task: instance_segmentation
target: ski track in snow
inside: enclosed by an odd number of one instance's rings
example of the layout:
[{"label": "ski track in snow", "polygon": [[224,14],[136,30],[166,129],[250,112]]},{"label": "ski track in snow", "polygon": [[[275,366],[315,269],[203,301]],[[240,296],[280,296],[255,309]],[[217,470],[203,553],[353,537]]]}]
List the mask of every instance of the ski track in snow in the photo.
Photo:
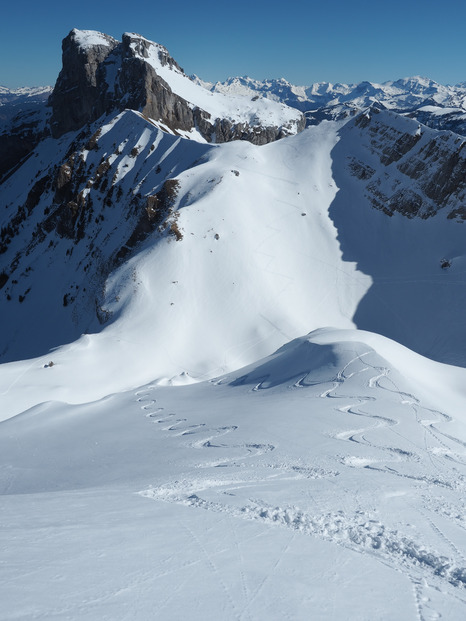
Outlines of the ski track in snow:
[{"label": "ski track in snow", "polygon": [[[238,493],[252,491],[262,484],[271,484],[270,472],[277,471],[276,477],[289,480],[331,478],[340,475],[338,471],[283,460],[274,452],[275,460],[270,464],[265,458],[277,448],[268,442],[248,443],[234,442],[239,426],[233,425],[209,428],[206,423],[190,424],[186,418],[177,418],[174,412],[167,413],[152,397],[155,386],[151,385],[135,394],[141,408],[162,431],[179,440],[193,438],[185,445],[188,450],[200,451],[203,459],[197,466],[198,471],[222,468],[222,476],[202,477],[197,479],[190,474],[187,478],[139,492],[144,497],[227,515],[231,519],[253,520],[272,526],[285,528],[302,535],[316,537],[360,553],[370,554],[386,565],[405,574],[412,583],[416,610],[421,621],[439,618],[437,612],[431,608],[425,591],[433,585],[438,591],[448,588],[451,595],[466,604],[463,590],[466,586],[466,560],[463,552],[442,529],[434,515],[446,518],[464,533],[466,529],[464,508],[433,501],[434,495],[428,492],[424,510],[416,510],[441,546],[448,548],[448,554],[441,553],[399,529],[385,526],[372,511],[364,507],[358,497],[356,511],[312,512],[293,506],[276,506],[258,498],[238,503]],[[331,407],[333,411],[358,417],[365,422],[357,429],[334,432],[332,436],[335,440],[364,446],[387,455],[388,466],[382,457],[376,460],[347,455],[339,460],[345,468],[360,468],[414,482],[416,486],[429,489],[464,490],[464,478],[458,474],[454,465],[466,463],[458,458],[452,445],[463,444],[460,440],[439,430],[435,425],[452,420],[446,413],[424,407],[414,395],[401,391],[390,377],[388,368],[373,366],[363,359],[370,355],[370,350],[353,358],[338,372],[330,387],[315,393],[314,398],[336,400],[344,404]],[[391,418],[377,413],[377,397],[370,394],[351,395],[349,382],[362,374],[371,375],[365,383],[368,393],[372,390],[385,393],[396,400],[404,415],[416,424],[424,441],[415,443],[397,430],[402,418]],[[263,585],[251,593],[243,578],[244,607],[238,618],[243,619]],[[403,471],[403,463],[420,465],[427,457],[434,473],[414,474]],[[290,385],[288,389],[319,388],[319,384],[306,384],[307,374]],[[225,456],[211,460],[207,453],[212,449],[225,451]],[[259,381],[250,392],[268,390]],[[233,599],[224,594],[237,615]],[[390,433],[395,434],[396,443],[390,443]],[[222,380],[214,380],[212,385],[222,385]],[[403,443],[410,445],[406,450],[399,447]]]}]

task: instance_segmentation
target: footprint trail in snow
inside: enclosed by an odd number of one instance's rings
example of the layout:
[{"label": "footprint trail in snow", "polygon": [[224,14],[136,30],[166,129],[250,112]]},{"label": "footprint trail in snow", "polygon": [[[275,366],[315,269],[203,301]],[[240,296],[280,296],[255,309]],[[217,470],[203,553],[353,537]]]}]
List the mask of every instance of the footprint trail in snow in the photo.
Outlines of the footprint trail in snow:
[{"label": "footprint trail in snow", "polygon": [[[428,614],[424,589],[437,588],[466,603],[466,578],[464,501],[466,452],[459,439],[447,431],[451,416],[425,406],[417,396],[399,388],[390,368],[380,365],[372,350],[357,353],[332,376],[316,381],[311,371],[279,387],[270,386],[267,378],[242,386],[250,410],[217,413],[192,407],[178,414],[166,404],[168,393],[152,384],[135,395],[142,410],[168,442],[176,444],[194,465],[193,469],[181,472],[176,480],[163,482],[140,492],[143,497],[224,515],[236,520],[249,520],[269,527],[287,529],[302,536],[317,538],[359,553],[365,553],[409,577],[413,584],[413,592],[421,618]],[[203,391],[231,391],[235,381],[223,378],[204,385]],[[276,393],[287,391],[289,407],[285,412],[274,405]],[[287,440],[295,439],[298,426],[303,440],[301,447],[287,446]],[[259,421],[254,427],[257,441],[251,442],[252,432],[243,433],[252,420]],[[374,498],[374,487],[381,492]]]}]

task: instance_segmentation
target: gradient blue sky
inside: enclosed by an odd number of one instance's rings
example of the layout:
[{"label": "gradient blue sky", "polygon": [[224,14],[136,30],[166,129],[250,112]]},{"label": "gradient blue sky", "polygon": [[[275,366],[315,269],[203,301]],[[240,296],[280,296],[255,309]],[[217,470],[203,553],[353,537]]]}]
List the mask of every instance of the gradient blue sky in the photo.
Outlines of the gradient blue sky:
[{"label": "gradient blue sky", "polygon": [[171,0],[133,3],[129,0],[67,2],[52,0],[40,2],[8,0],[0,15],[0,85],[11,87],[54,84],[61,65],[61,40],[73,27],[103,31],[119,39],[124,31],[137,32],[164,45],[189,75],[195,73],[205,80],[214,81],[233,76],[247,75],[259,79],[282,76],[294,84],[307,85],[319,81],[355,83],[364,80],[379,82],[416,75],[426,76],[446,85],[466,81],[466,4],[448,0],[442,2],[395,0],[387,3],[357,0],[324,2],[285,0],[241,0],[225,3],[220,0]]}]

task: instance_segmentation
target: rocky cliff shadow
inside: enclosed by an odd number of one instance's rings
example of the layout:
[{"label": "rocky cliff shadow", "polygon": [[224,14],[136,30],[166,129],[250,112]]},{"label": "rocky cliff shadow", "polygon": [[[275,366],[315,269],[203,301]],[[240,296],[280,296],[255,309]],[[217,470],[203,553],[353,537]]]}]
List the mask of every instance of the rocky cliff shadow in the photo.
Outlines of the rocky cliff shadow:
[{"label": "rocky cliff shadow", "polygon": [[[366,193],[366,184],[352,174],[349,164],[355,146],[343,127],[340,131],[340,140],[332,151],[332,172],[338,191],[328,213],[336,228],[343,260],[356,263],[358,270],[371,277],[372,285],[360,301],[352,319],[358,328],[382,334],[429,358],[446,363],[466,366],[466,323],[463,318],[466,305],[466,224],[447,219],[442,211],[430,218],[409,217],[396,213],[390,216],[375,207]],[[449,262],[449,267],[441,267],[444,258]],[[411,180],[406,178],[406,188]]]}]

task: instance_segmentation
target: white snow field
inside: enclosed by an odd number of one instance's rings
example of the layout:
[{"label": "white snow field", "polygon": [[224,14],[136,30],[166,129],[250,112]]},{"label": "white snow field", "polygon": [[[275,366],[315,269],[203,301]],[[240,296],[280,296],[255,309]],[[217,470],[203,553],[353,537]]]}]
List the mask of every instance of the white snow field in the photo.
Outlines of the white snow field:
[{"label": "white snow field", "polygon": [[[461,326],[465,276],[461,226],[439,214],[430,220],[389,217],[364,205],[363,190],[342,172],[343,155],[335,147],[346,139],[337,123],[326,123],[263,148],[240,142],[210,147],[204,144],[196,165],[175,171],[180,184],[178,224],[184,239],[149,241],[107,280],[103,308],[111,317],[104,327],[36,358],[0,365],[0,620],[58,619],[139,620],[423,620],[466,618],[466,370],[428,359],[403,346],[412,343],[441,361],[464,350],[465,328]],[[137,140],[155,141],[161,131],[132,113]],[[49,262],[49,287],[62,291],[67,269]],[[415,282],[408,311],[396,312]],[[445,274],[438,265],[443,255],[454,260]],[[119,143],[109,126],[99,140]],[[183,148],[184,139],[171,137],[172,150]],[[361,329],[371,320],[379,334]],[[400,334],[399,343],[381,335]],[[355,147],[348,132],[346,149]],[[341,209],[331,220],[328,211]]]},{"label": "white snow field", "polygon": [[321,330],[284,346],[275,354],[251,366],[207,382],[175,387],[151,384],[86,404],[42,403],[2,423],[0,450],[2,456],[1,619],[394,619],[463,619],[466,600],[465,515],[466,459],[465,371],[430,362],[381,337],[360,331]]}]

